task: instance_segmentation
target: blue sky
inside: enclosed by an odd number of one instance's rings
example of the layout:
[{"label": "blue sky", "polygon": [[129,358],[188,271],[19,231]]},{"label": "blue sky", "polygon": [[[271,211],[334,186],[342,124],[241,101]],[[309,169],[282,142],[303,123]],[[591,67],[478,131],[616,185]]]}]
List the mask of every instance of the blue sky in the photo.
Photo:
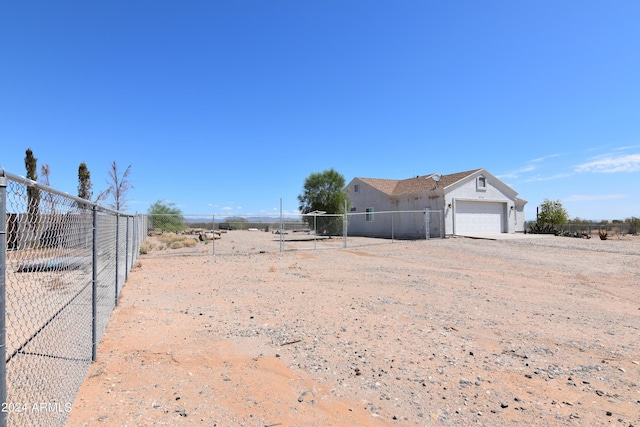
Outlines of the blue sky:
[{"label": "blue sky", "polygon": [[503,180],[527,200],[527,219],[534,219],[536,207],[545,199],[560,199],[572,218],[621,219],[640,215],[640,1],[354,1],[216,0],[60,1],[3,2],[0,8],[0,38],[2,49],[0,112],[0,164],[11,173],[24,175],[24,151],[31,147],[40,165],[49,164],[52,187],[77,195],[77,167],[84,161],[91,172],[94,194],[106,188],[107,172],[113,160],[123,169],[131,164],[129,212],[145,212],[157,199],[173,203],[185,213],[256,214],[279,212],[281,198],[284,212],[295,212],[304,180],[310,173],[334,168],[349,181],[355,177],[402,179],[429,173],[448,174],[482,167]]}]

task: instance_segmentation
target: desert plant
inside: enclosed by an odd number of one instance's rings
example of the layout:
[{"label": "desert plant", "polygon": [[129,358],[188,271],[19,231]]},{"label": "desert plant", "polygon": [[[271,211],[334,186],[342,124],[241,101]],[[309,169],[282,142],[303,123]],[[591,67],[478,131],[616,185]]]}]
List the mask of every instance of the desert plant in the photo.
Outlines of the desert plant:
[{"label": "desert plant", "polygon": [[188,247],[193,247],[197,245],[198,241],[197,239],[191,237],[170,233],[168,234],[164,234],[159,236],[159,240],[167,247],[173,249],[178,249]]},{"label": "desert plant", "polygon": [[151,205],[147,212],[151,220],[153,229],[160,232],[176,232],[183,231],[186,227],[185,220],[180,209],[176,207],[174,203],[159,200]]},{"label": "desert plant", "polygon": [[557,235],[558,233],[553,224],[543,224],[536,222],[531,225],[529,230],[528,232],[532,234],[553,234]]},{"label": "desert plant", "polygon": [[551,224],[555,226],[561,226],[567,223],[569,216],[567,210],[563,206],[560,200],[552,201],[546,198],[540,206],[537,216],[537,222],[545,224]]},{"label": "desert plant", "polygon": [[154,247],[155,246],[151,243],[147,242],[143,242],[140,246],[140,254],[143,255],[148,254]]}]

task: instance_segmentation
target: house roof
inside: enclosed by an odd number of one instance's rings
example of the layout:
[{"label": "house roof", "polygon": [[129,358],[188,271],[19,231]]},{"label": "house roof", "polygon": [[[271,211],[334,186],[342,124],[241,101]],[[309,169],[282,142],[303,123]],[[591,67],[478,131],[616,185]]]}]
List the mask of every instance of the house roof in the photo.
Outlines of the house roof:
[{"label": "house roof", "polygon": [[[373,178],[358,178],[363,182],[389,195],[399,195],[436,189],[436,182],[433,177],[440,174],[435,173],[402,180],[383,179]],[[444,188],[461,180],[483,169],[475,169],[468,171],[445,175],[439,175],[442,177],[437,184],[439,187]]]}]

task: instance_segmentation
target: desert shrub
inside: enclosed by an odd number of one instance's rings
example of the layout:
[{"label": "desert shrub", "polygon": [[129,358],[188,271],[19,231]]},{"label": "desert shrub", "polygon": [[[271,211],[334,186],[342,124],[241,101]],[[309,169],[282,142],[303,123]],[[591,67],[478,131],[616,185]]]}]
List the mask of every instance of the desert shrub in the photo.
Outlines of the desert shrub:
[{"label": "desert shrub", "polygon": [[178,240],[175,240],[168,246],[172,249],[189,248],[194,247],[196,246],[198,242],[196,239],[186,237]]},{"label": "desert shrub", "polygon": [[194,247],[198,242],[198,240],[192,237],[170,233],[168,234],[163,234],[159,236],[160,241],[167,247],[171,249],[178,249],[186,247]]},{"label": "desert shrub", "polygon": [[544,224],[536,222],[531,225],[529,230],[528,232],[532,234],[552,234],[557,235],[558,233],[553,224]]},{"label": "desert shrub", "polygon": [[139,252],[140,252],[141,255],[147,254],[153,249],[155,245],[149,242],[146,241],[141,243]]}]

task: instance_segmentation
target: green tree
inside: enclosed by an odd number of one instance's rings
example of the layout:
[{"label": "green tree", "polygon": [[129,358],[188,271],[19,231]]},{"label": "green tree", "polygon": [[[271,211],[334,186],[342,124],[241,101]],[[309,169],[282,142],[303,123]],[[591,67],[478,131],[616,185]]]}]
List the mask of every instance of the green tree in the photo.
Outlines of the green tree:
[{"label": "green tree", "polygon": [[[35,215],[39,212],[40,196],[40,190],[33,186],[27,186],[27,192],[28,208],[27,208],[29,220],[34,221],[36,220]],[[37,159],[30,148],[26,150],[24,159],[26,171],[26,178],[36,182],[38,178],[37,173]]]},{"label": "green tree", "polygon": [[81,162],[79,166],[78,171],[78,197],[87,200],[91,200],[93,194],[92,191],[92,185],[91,181],[90,172],[85,162]]},{"label": "green tree", "polygon": [[176,207],[174,203],[158,200],[150,206],[147,213],[150,216],[152,229],[159,232],[178,232],[184,230],[186,227],[184,218],[180,209]]},{"label": "green tree", "polygon": [[[346,194],[344,190],[346,184],[345,178],[339,173],[332,168],[321,172],[311,173],[305,180],[302,193],[298,195],[299,207],[299,211],[303,214],[319,211],[329,214],[343,214],[345,209]],[[338,234],[342,227],[342,220],[329,217],[326,218],[318,217],[315,222],[319,230],[323,230],[330,234]],[[310,227],[314,225],[314,216],[307,216],[306,220]]]},{"label": "green tree", "polygon": [[567,223],[569,218],[569,215],[567,211],[563,206],[560,200],[552,201],[548,199],[544,199],[543,203],[540,206],[538,213],[537,220],[539,224],[548,224],[554,226],[561,226]]},{"label": "green tree", "polygon": [[118,211],[124,211],[127,207],[127,201],[126,197],[127,193],[134,186],[129,182],[129,177],[131,170],[131,165],[129,165],[121,175],[119,172],[117,164],[114,160],[108,172],[108,181],[109,187],[101,196],[106,197],[110,195],[113,199],[109,206]]}]

